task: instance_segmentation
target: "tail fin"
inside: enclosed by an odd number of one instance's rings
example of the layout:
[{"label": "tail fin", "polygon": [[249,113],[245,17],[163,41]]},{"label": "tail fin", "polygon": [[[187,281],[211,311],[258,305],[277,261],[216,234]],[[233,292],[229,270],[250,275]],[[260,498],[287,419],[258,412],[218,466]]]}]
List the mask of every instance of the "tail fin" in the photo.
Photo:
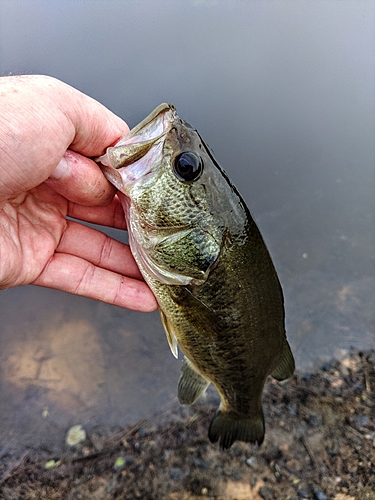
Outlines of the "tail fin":
[{"label": "tail fin", "polygon": [[262,410],[257,416],[241,417],[232,413],[226,413],[219,410],[213,419],[209,427],[208,436],[211,442],[216,443],[219,439],[220,449],[227,449],[237,440],[245,442],[256,443],[259,445],[263,442],[265,429],[264,422],[264,418]]}]

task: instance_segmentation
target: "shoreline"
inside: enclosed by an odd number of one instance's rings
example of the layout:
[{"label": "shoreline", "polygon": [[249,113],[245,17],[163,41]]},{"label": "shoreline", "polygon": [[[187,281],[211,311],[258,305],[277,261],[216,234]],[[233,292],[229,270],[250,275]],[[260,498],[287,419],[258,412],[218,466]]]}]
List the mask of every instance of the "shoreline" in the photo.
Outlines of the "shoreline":
[{"label": "shoreline", "polygon": [[375,351],[358,352],[352,349],[343,359],[324,363],[320,369],[304,373],[298,372],[288,381],[280,383],[269,379],[262,396],[266,423],[265,441],[259,449],[238,441],[226,452],[208,442],[207,432],[209,424],[217,406],[217,396],[212,392],[191,407],[174,406],[133,426],[122,429],[109,435],[98,427],[89,430],[85,441],[67,450],[59,457],[50,456],[47,451],[26,452],[22,457],[2,456],[0,463],[0,498],[6,500],[21,499],[102,499],[240,500],[298,500],[302,498],[317,500],[375,500]]}]

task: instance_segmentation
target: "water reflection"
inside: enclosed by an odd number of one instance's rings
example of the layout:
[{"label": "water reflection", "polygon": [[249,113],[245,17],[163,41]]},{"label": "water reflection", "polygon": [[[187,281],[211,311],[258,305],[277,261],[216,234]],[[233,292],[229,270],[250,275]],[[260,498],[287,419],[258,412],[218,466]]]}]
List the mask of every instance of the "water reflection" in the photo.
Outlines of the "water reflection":
[{"label": "water reflection", "polygon": [[18,449],[19,445],[46,446],[58,449],[64,441],[64,434],[70,426],[79,423],[89,426],[101,424],[108,428],[133,422],[158,409],[175,397],[180,364],[170,354],[167,342],[157,314],[149,314],[145,323],[143,315],[79,297],[75,297],[51,290],[25,287],[6,291],[7,310],[3,317],[0,341],[1,363],[1,443],[5,449]]},{"label": "water reflection", "polygon": [[[0,3],[0,73],[43,73],[53,75],[97,98],[134,126],[162,101],[174,102],[180,115],[197,127],[246,200],[269,246],[285,290],[288,334],[299,367],[311,364],[315,359],[332,356],[353,345],[363,350],[374,346],[374,257],[375,239],[374,102],[373,3],[355,1],[318,3],[235,2],[63,2],[14,0]],[[180,363],[171,355],[157,314],[139,314],[49,290],[28,287],[0,292],[0,390],[1,448],[20,445],[60,447],[68,427],[76,423],[122,425],[149,414],[175,396]]]}]

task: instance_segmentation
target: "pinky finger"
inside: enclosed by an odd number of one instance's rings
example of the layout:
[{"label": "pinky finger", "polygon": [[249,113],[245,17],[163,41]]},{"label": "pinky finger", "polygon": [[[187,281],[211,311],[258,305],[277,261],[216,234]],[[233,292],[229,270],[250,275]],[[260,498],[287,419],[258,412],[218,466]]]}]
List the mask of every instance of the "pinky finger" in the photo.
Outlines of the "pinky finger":
[{"label": "pinky finger", "polygon": [[122,275],[96,266],[78,257],[61,253],[55,253],[53,257],[33,284],[55,289],[90,298],[129,309],[142,312],[151,312],[157,309],[157,302],[149,287],[145,282],[130,278]]}]

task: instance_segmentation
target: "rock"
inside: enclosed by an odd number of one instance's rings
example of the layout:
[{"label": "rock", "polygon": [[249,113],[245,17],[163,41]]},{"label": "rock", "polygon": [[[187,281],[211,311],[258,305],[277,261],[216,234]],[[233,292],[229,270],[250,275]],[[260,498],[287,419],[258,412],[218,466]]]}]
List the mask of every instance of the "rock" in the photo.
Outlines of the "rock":
[{"label": "rock", "polygon": [[195,457],[193,460],[194,464],[195,465],[200,469],[207,469],[209,466],[209,464],[205,461],[199,458]]},{"label": "rock", "polygon": [[263,499],[264,500],[274,500],[274,494],[272,490],[269,488],[264,486],[259,489],[259,494]]},{"label": "rock", "polygon": [[314,495],[314,499],[319,500],[328,500],[327,496],[318,488],[314,486],[312,486],[312,491]]},{"label": "rock", "polygon": [[370,418],[368,415],[360,415],[362,416],[357,416],[355,420],[356,420],[356,424],[359,426],[366,426],[369,424]]},{"label": "rock", "polygon": [[183,472],[180,468],[176,467],[171,467],[169,473],[170,478],[174,480],[178,480],[179,479],[183,476]]},{"label": "rock", "polygon": [[306,488],[304,487],[300,487],[297,492],[300,497],[303,498],[307,499],[309,498],[309,494]]},{"label": "rock", "polygon": [[250,458],[246,460],[246,464],[250,467],[254,467],[257,466],[257,458],[254,456],[250,457]]}]

